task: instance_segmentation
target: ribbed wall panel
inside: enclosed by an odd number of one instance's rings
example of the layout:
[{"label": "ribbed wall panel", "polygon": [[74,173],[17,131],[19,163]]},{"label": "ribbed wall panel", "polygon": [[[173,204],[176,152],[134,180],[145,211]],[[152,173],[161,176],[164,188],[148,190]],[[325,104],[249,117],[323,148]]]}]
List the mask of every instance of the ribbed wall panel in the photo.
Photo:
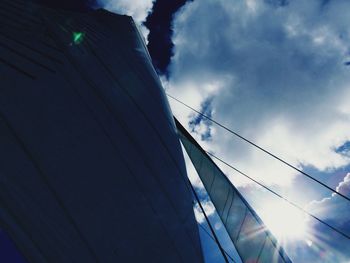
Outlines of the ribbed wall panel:
[{"label": "ribbed wall panel", "polygon": [[[184,162],[169,106],[160,83],[141,38],[131,18],[117,15],[101,10],[84,13],[56,10],[32,4],[28,1],[0,0],[0,7],[4,7],[0,14],[0,223],[29,262],[203,262],[196,221],[193,214],[191,193],[187,184]],[[83,41],[77,45],[73,40],[73,32],[83,32]]]}]

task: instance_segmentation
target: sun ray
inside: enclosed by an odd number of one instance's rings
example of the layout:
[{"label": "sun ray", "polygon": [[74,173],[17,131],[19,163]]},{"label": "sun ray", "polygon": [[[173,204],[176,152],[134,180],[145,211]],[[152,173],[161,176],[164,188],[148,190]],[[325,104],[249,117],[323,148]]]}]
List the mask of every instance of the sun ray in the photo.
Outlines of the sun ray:
[{"label": "sun ray", "polygon": [[306,234],[306,230],[307,222],[305,214],[298,210],[293,207],[287,203],[282,201],[277,201],[273,202],[270,202],[264,205],[261,211],[261,216],[268,229],[275,235],[277,239],[281,241],[285,241],[299,239],[303,239]]}]

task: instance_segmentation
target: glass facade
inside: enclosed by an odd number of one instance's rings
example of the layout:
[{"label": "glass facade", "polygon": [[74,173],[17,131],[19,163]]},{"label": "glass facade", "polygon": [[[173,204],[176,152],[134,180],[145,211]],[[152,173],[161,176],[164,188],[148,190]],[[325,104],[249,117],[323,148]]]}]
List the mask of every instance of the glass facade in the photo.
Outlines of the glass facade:
[{"label": "glass facade", "polygon": [[227,231],[243,262],[261,262],[265,263],[284,262],[291,262],[288,257],[258,216],[235,187],[232,184],[225,175],[192,137],[179,122],[176,122],[180,139],[196,170]]}]

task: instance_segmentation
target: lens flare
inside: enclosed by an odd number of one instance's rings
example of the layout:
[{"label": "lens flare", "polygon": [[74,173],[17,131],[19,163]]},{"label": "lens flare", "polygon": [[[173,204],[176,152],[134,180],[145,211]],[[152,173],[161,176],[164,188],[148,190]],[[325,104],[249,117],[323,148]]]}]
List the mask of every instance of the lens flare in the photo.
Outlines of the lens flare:
[{"label": "lens flare", "polygon": [[268,229],[270,229],[277,239],[282,240],[288,240],[301,239],[306,236],[306,222],[305,215],[300,211],[294,207],[285,202],[270,202],[262,207],[261,213],[261,217]]},{"label": "lens flare", "polygon": [[80,44],[84,39],[85,33],[83,32],[73,32],[73,36],[72,34],[74,44]]}]

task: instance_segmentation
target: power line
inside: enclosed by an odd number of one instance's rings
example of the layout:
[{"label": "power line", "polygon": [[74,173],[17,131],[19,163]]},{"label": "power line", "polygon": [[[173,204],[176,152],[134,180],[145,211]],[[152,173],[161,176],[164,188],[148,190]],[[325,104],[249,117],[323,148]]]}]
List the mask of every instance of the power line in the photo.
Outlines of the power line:
[{"label": "power line", "polygon": [[197,110],[185,103],[167,93],[167,96],[195,112],[201,116],[207,119],[225,130],[251,145],[258,149],[267,154],[291,168],[302,174],[317,183],[331,191],[331,192],[340,196],[350,202],[350,198],[343,194],[338,192],[334,189],[305,172],[279,157],[267,150],[258,145],[250,140],[247,139],[236,132],[225,126],[203,113]]},{"label": "power line", "polygon": [[350,236],[345,233],[322,220],[308,212],[308,211],[304,209],[295,203],[289,200],[276,192],[263,184],[252,178],[245,173],[236,168],[223,160],[222,159],[207,151],[206,152],[206,153],[219,161],[235,171],[244,176],[255,183],[262,187],[273,194],[285,201],[291,205],[305,213],[314,219],[327,226],[339,234],[346,238],[350,240]]},{"label": "power line", "polygon": [[[261,183],[246,174],[232,165],[211,153],[207,151],[206,151],[197,143],[196,142],[197,146],[195,147],[199,147],[199,150],[203,151],[204,154],[207,154],[207,157],[210,159],[209,155],[216,159],[235,171],[252,181],[278,197],[293,206],[311,217],[322,224],[323,224],[344,237],[350,240],[350,236],[337,228],[331,225],[319,218],[309,212],[297,204],[291,201],[280,194],[279,194],[273,190]],[[176,119],[175,117],[175,121],[177,121]]]},{"label": "power line", "polygon": [[[248,209],[252,215],[263,228],[264,230],[264,224],[257,214],[239,192],[232,184],[231,182],[212,159],[208,155],[206,152],[182,125],[174,116],[174,118],[177,129],[178,134],[182,143],[186,150],[192,162],[196,169],[200,179],[206,179],[201,176],[200,171],[203,167],[203,158],[205,158],[204,163],[210,162],[213,166],[206,172],[215,173],[215,168],[219,172],[229,186],[238,196],[245,206],[245,214],[243,220],[240,224],[239,231],[233,237],[230,233],[231,240],[235,242],[239,236],[247,216]],[[265,231],[266,238],[269,238],[273,246],[278,250],[278,254],[282,257],[283,262],[291,262],[281,246],[271,237],[269,233]],[[209,185],[209,181],[203,183],[207,184],[208,188],[207,191],[211,189],[216,178],[218,177],[214,175]],[[198,157],[198,153],[193,152],[193,147],[199,151],[199,155],[203,155],[199,159],[201,160],[195,159],[201,163],[194,164],[197,162],[193,159]],[[226,224],[229,216],[233,216],[229,213],[233,203],[233,199],[231,197],[231,202],[228,213],[225,220]],[[224,206],[226,206],[230,193],[230,189],[226,194],[226,200]],[[223,210],[220,217],[224,223]],[[259,253],[258,259],[260,258],[261,252],[263,247],[262,246]],[[242,256],[240,252],[243,252],[237,250],[238,254]],[[211,195],[208,191],[209,196],[211,197]],[[188,145],[190,142],[191,146]]]}]

